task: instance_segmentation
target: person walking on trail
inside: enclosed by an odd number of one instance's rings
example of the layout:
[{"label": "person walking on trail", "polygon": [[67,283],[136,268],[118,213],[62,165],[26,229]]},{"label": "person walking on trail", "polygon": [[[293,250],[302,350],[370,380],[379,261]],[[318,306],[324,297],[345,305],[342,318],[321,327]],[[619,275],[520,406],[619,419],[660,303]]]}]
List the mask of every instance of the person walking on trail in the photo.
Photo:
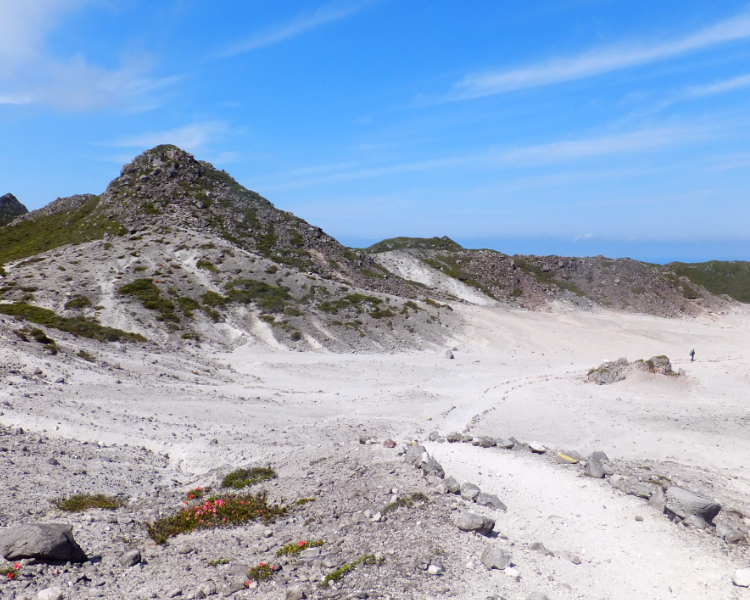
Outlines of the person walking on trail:
[{"label": "person walking on trail", "polygon": [[691,349],[690,354],[691,358],[691,362],[693,362],[694,361],[695,351],[694,349]]}]

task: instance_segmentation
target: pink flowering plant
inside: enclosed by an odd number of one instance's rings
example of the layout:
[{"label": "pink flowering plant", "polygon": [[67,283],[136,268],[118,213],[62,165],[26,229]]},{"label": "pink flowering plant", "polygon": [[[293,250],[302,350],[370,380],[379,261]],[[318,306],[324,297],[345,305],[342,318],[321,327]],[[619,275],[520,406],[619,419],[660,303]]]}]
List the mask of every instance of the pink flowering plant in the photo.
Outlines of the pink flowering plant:
[{"label": "pink flowering plant", "polygon": [[286,514],[287,510],[284,505],[268,503],[267,493],[263,491],[256,494],[229,494],[189,500],[188,505],[171,515],[160,519],[153,523],[147,525],[149,535],[158,543],[165,543],[168,538],[197,530],[221,527],[236,527],[251,521],[273,522],[275,518]]},{"label": "pink flowering plant", "polygon": [[198,487],[189,491],[185,500],[184,499],[184,503],[188,503],[192,500],[199,500],[203,499],[206,494],[210,492],[211,488],[209,487]]},{"label": "pink flowering plant", "polygon": [[286,555],[292,555],[300,553],[303,550],[313,547],[320,547],[326,543],[322,540],[317,540],[307,541],[303,540],[296,543],[288,544],[276,551],[276,556],[278,557]]},{"label": "pink flowering plant", "polygon": [[260,582],[272,578],[276,572],[276,567],[273,565],[269,565],[261,561],[258,566],[250,568],[247,575],[248,579],[245,586],[249,586],[252,581]]},{"label": "pink flowering plant", "polygon": [[22,565],[20,563],[16,563],[11,566],[0,568],[0,576],[10,580],[16,579],[17,573],[21,569]]}]

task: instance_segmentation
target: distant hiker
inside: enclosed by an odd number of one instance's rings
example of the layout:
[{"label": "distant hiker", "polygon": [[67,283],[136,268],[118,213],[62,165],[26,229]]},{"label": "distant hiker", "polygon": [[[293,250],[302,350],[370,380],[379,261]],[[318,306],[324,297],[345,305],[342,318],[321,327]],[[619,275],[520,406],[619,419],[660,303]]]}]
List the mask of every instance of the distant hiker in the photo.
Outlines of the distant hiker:
[{"label": "distant hiker", "polygon": [[694,361],[695,351],[694,349],[691,349],[690,354],[691,358],[691,362],[693,362]]}]

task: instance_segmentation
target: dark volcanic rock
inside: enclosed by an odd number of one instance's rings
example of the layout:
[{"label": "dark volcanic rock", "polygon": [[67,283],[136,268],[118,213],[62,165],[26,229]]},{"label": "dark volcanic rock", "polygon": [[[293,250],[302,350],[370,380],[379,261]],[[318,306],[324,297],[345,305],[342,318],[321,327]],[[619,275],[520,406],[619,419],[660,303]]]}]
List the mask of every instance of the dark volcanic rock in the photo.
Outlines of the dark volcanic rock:
[{"label": "dark volcanic rock", "polygon": [[0,227],[11,222],[16,218],[29,212],[27,208],[21,203],[17,199],[13,194],[8,193],[0,197]]}]

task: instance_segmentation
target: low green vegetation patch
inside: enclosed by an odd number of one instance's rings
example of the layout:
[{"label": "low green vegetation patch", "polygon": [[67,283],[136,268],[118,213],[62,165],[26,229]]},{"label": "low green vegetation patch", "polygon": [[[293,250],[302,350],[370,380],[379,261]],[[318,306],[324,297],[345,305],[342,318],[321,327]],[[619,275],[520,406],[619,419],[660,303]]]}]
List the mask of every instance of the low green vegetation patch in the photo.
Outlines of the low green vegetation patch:
[{"label": "low green vegetation patch", "polygon": [[671,263],[666,266],[671,269],[679,276],[685,276],[693,283],[702,286],[711,293],[716,295],[725,294],[740,302],[750,303],[750,262],[740,261],[710,261],[703,263],[688,264],[684,263]]},{"label": "low green vegetation patch", "polygon": [[63,306],[67,310],[78,310],[88,308],[92,306],[92,302],[88,297],[81,295],[76,295]]},{"label": "low green vegetation patch", "polygon": [[376,297],[356,293],[347,295],[342,298],[334,300],[320,302],[317,309],[330,314],[337,314],[341,310],[353,309],[358,314],[362,314],[368,306],[371,309],[369,313],[372,317],[377,319],[385,317],[390,317],[395,316],[393,312],[387,309],[381,309],[382,300]]},{"label": "low green vegetation patch", "polygon": [[241,489],[247,487],[266,481],[274,479],[278,476],[271,467],[254,467],[247,469],[239,469],[228,474],[222,479],[222,487],[237,489]]},{"label": "low green vegetation patch", "polygon": [[85,350],[81,349],[77,354],[78,357],[88,362],[94,363],[96,362],[96,358]]},{"label": "low green vegetation patch", "polygon": [[105,233],[121,235],[126,231],[117,223],[97,211],[99,196],[90,196],[78,208],[49,215],[44,215],[23,221],[15,225],[3,227],[0,237],[0,264],[26,257],[33,256],[67,244],[77,244],[102,238]]},{"label": "low green vegetation patch", "polygon": [[227,297],[230,302],[244,304],[256,303],[261,310],[272,313],[277,312],[282,312],[288,303],[293,301],[293,297],[289,294],[289,288],[282,286],[275,286],[261,281],[250,279],[237,279],[229,282],[226,286],[227,292]]},{"label": "low green vegetation patch", "polygon": [[449,250],[454,251],[463,250],[462,246],[452,240],[446,236],[441,237],[424,238],[404,237],[399,237],[386,239],[371,246],[366,249],[367,252],[374,253],[386,252],[391,250],[414,249]]},{"label": "low green vegetation patch", "polygon": [[309,503],[314,502],[315,502],[316,499],[312,497],[305,497],[299,499],[295,502],[295,506],[303,506]]},{"label": "low green vegetation patch", "polygon": [[127,296],[131,296],[139,300],[146,309],[158,311],[159,315],[158,320],[178,322],[179,318],[175,313],[175,308],[172,302],[162,297],[159,289],[152,279],[137,279],[119,288],[119,294]]},{"label": "low green vegetation patch", "polygon": [[299,554],[299,553],[308,548],[315,547],[321,547],[326,543],[322,540],[306,541],[302,540],[297,543],[288,544],[276,551],[276,556],[279,557]]},{"label": "low green vegetation patch", "polygon": [[346,563],[326,576],[323,582],[320,583],[321,587],[327,587],[332,582],[337,582],[354,570],[359,566],[363,564],[368,565],[374,565],[379,564],[383,561],[378,561],[374,554],[368,554],[357,559],[349,563]]},{"label": "low green vegetation patch", "polygon": [[115,510],[125,505],[123,500],[116,497],[99,494],[77,494],[72,496],[59,498],[51,501],[54,506],[59,509],[68,512],[81,512],[93,508]]},{"label": "low green vegetation patch", "polygon": [[165,543],[168,538],[198,530],[225,527],[237,527],[253,521],[271,522],[287,513],[287,508],[281,505],[268,503],[267,492],[260,492],[254,495],[249,493],[236,495],[230,494],[214,496],[190,505],[172,514],[147,525],[148,533],[153,540],[160,544]]},{"label": "low green vegetation patch", "polygon": [[423,506],[429,502],[428,497],[419,491],[408,496],[401,497],[385,506],[383,510],[383,515],[402,507],[405,508],[411,508],[416,505]]},{"label": "low green vegetation patch", "polygon": [[146,338],[140,335],[101,325],[97,320],[81,316],[73,317],[63,317],[50,310],[24,303],[11,303],[9,304],[0,304],[0,313],[20,319],[69,333],[76,336],[111,342],[145,342]]}]

